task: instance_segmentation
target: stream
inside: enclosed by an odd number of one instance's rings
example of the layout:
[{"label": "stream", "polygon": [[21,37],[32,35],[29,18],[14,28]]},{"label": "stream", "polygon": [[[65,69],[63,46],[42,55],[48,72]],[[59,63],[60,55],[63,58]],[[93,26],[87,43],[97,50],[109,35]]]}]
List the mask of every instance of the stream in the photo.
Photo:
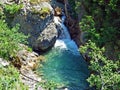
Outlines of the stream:
[{"label": "stream", "polygon": [[[64,84],[64,85],[67,89],[65,90],[85,90],[88,86],[88,84],[86,80],[89,75],[88,67],[87,64],[79,52],[78,48],[76,44],[72,39],[71,41],[70,35],[67,28],[64,24],[65,18],[67,17],[63,16],[62,15],[61,22],[58,17],[54,17],[54,21],[55,23],[60,25],[62,29],[61,34],[58,39],[57,39],[55,44],[53,48],[49,51],[44,54],[45,58],[46,58],[46,62],[44,63],[42,68],[39,68],[40,71],[42,71],[44,79],[48,81],[54,81],[55,83]],[[63,90],[62,88],[61,90]]]}]

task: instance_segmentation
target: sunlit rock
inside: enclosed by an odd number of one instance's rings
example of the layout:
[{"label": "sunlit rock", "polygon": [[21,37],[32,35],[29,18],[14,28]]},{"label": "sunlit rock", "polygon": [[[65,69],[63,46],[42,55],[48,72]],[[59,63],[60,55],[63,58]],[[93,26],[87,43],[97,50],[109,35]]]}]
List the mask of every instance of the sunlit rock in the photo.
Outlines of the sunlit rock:
[{"label": "sunlit rock", "polygon": [[50,4],[46,2],[42,2],[35,5],[32,5],[28,3],[24,7],[22,11],[21,9],[21,13],[17,15],[16,16],[13,21],[12,25],[16,25],[14,24],[18,23],[20,24],[20,28],[19,31],[25,33],[23,34],[29,35],[28,41],[30,46],[34,49],[32,50],[42,51],[40,50],[44,51],[49,48],[53,46],[55,41],[56,41],[57,36],[57,32],[56,27],[53,22],[54,12],[54,11]]}]

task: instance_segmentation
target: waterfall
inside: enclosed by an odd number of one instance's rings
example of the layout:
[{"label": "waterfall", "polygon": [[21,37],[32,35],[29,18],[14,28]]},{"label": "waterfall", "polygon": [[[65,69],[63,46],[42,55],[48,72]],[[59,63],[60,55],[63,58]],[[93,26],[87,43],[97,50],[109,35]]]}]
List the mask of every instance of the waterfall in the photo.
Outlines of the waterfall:
[{"label": "waterfall", "polygon": [[64,14],[61,18],[61,19],[58,17],[54,17],[54,20],[55,24],[60,26],[61,28],[61,33],[56,41],[55,45],[54,46],[55,48],[59,48],[64,50],[68,50],[72,53],[76,55],[79,55],[79,51],[78,48],[76,44],[71,38],[67,28],[64,24],[66,17]]},{"label": "waterfall", "polygon": [[54,17],[54,21],[57,26],[59,27],[58,30],[61,30],[58,38],[55,43],[54,47],[49,51],[44,54],[45,58],[45,62],[42,68],[40,68],[40,72],[42,72],[45,80],[50,81],[52,81],[61,85],[63,86],[57,88],[61,88],[59,89],[54,89],[57,90],[85,90],[88,86],[88,82],[87,84],[86,80],[89,74],[88,73],[88,68],[86,63],[80,54],[78,50],[78,48],[76,44],[70,37],[70,35],[67,28],[64,24],[65,18],[67,17],[63,16],[62,15],[61,19],[58,17]]}]

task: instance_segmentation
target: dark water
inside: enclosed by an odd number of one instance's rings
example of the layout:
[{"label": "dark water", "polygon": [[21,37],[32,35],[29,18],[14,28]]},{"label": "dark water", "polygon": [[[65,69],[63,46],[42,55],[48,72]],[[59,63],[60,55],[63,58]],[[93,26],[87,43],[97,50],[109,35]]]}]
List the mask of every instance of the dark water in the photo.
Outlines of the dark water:
[{"label": "dark water", "polygon": [[88,76],[88,68],[86,63],[81,56],[77,54],[77,55],[74,54],[68,50],[66,50],[58,48],[53,48],[53,49],[45,54],[46,60],[46,62],[44,64],[42,68],[40,68],[40,72],[41,70],[43,74],[45,80],[51,81],[51,80],[55,82],[60,84],[64,84],[67,88],[68,86],[68,90],[85,90],[88,86],[88,82],[87,84],[86,79]]}]

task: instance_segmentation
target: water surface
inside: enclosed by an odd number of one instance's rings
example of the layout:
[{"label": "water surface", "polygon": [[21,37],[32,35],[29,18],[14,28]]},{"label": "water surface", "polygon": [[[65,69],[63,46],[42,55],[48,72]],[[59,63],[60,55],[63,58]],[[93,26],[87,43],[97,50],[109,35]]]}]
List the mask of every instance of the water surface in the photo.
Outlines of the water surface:
[{"label": "water surface", "polygon": [[77,55],[74,54],[68,50],[65,50],[57,48],[53,48],[53,49],[46,53],[45,55],[46,61],[41,69],[40,69],[42,72],[45,80],[50,81],[52,80],[53,81],[60,84],[65,84],[66,87],[71,88],[79,88],[77,89],[70,89],[73,90],[84,90],[87,86],[88,88],[88,82],[87,84],[86,79],[88,76],[88,71],[87,67],[88,68],[86,63],[81,56],[77,54]]},{"label": "water surface", "polygon": [[60,22],[58,17],[55,17],[54,20],[56,24],[62,28],[61,31],[62,32],[55,43],[54,47],[51,50],[44,54],[46,61],[43,65],[43,67],[39,69],[43,74],[44,79],[48,81],[54,81],[55,83],[64,84],[68,89],[69,90],[85,90],[88,86],[88,84],[86,80],[88,76],[89,71],[88,70],[87,64],[82,57],[79,52],[76,43],[72,40],[71,40],[67,27],[64,25],[65,17],[64,15],[61,20],[63,21],[61,22]]}]

